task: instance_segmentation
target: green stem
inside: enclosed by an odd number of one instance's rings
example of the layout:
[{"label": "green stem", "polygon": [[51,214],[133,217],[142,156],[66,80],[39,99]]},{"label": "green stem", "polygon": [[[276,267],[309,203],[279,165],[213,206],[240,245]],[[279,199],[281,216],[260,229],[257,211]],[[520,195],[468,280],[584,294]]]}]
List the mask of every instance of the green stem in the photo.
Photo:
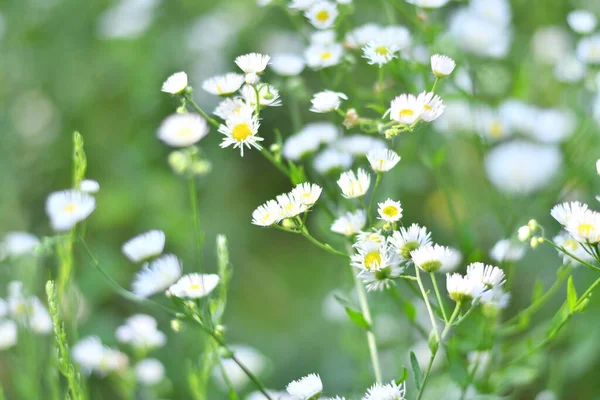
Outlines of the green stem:
[{"label": "green stem", "polygon": [[377,93],[380,105],[384,107],[383,94],[384,74],[384,69],[382,64],[380,67],[379,65],[378,78]]},{"label": "green stem", "polygon": [[212,118],[203,111],[195,102],[190,94],[185,93],[183,96],[188,103],[191,104],[194,109],[211,124],[218,129],[220,126],[219,122]]},{"label": "green stem", "polygon": [[427,368],[425,373],[423,376],[423,380],[417,396],[416,400],[420,400],[424,392],[425,387],[427,382],[436,356],[439,348],[435,348],[435,349],[431,354]]},{"label": "green stem", "polygon": [[435,93],[436,88],[440,79],[441,78],[436,77],[435,81],[431,90],[432,93]]},{"label": "green stem", "polygon": [[198,271],[202,273],[202,234],[199,222],[200,218],[198,206],[196,178],[193,174],[189,178],[188,190],[189,192],[189,199],[192,209],[192,213],[195,236],[195,245],[197,253],[197,257]]},{"label": "green stem", "polygon": [[585,266],[591,269],[596,271],[600,271],[600,268],[593,265],[581,259],[568,251],[562,247],[561,247],[557,245],[553,242],[545,238],[543,238],[544,242],[546,242],[559,251],[562,252],[580,263]]},{"label": "green stem", "polygon": [[371,213],[371,212],[375,197],[376,197],[376,193],[380,184],[382,173],[377,173],[377,177],[375,183],[374,189],[370,199],[369,204],[367,211],[369,219],[372,220]]},{"label": "green stem", "polygon": [[[449,331],[450,327],[451,327],[458,316],[461,308],[462,304],[461,302],[457,302],[454,310],[450,318],[447,322],[445,327],[442,333],[442,340],[444,340]],[[462,319],[460,319],[457,323],[457,324],[464,319],[464,318],[473,308],[472,306]]]},{"label": "green stem", "polygon": [[307,229],[304,227],[303,228],[299,233],[301,234],[311,242],[329,253],[344,257],[344,258],[348,258],[348,255],[335,249],[329,245],[320,242],[312,236],[310,234]]},{"label": "green stem", "polygon": [[448,322],[448,318],[446,312],[445,307],[440,294],[436,280],[436,278],[434,272],[430,272],[430,276],[433,284],[434,289],[438,303],[439,309],[440,307],[445,322]]},{"label": "green stem", "polygon": [[429,315],[432,328],[435,334],[436,339],[439,344],[440,338],[435,317],[430,304],[427,293],[423,285],[420,275],[419,268],[415,266],[417,282],[426,306]]}]

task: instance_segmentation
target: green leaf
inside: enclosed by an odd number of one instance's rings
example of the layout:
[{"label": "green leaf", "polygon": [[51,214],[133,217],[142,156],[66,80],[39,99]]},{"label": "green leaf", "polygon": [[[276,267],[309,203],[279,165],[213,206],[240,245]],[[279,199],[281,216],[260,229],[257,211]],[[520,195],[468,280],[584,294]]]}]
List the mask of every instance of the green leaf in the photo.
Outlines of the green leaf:
[{"label": "green leaf", "polygon": [[415,355],[411,350],[410,355],[410,357],[411,365],[413,372],[415,384],[417,389],[420,390],[420,389],[422,385],[422,373],[419,364]]},{"label": "green leaf", "polygon": [[338,302],[341,305],[345,308],[354,308],[354,305],[347,299],[337,294],[334,294],[334,297]]},{"label": "green leaf", "polygon": [[544,287],[542,282],[539,279],[535,282],[532,294],[532,303],[537,301],[537,300],[541,298],[544,293]]},{"label": "green leaf", "polygon": [[578,306],[577,305],[573,311],[576,313],[579,313],[585,311],[590,302],[589,298],[585,298],[585,299],[581,301],[581,302]]},{"label": "green leaf", "polygon": [[417,312],[415,307],[411,302],[407,301],[403,303],[403,309],[406,316],[410,321],[415,321]]},{"label": "green leaf", "polygon": [[567,300],[569,307],[569,311],[573,312],[577,304],[577,295],[575,287],[573,282],[573,278],[571,274],[568,280],[567,287]]},{"label": "green leaf", "polygon": [[289,161],[290,180],[291,180],[294,185],[308,181],[307,180],[303,166],[297,166],[291,161]]},{"label": "green leaf", "polygon": [[347,307],[344,308],[346,312],[350,318],[350,320],[359,326],[365,328],[365,329],[370,330],[370,325],[365,318],[364,315],[360,312]]},{"label": "green leaf", "polygon": [[396,385],[399,385],[406,381],[406,380],[408,376],[408,372],[407,368],[403,367],[403,371],[401,377],[395,381]]}]

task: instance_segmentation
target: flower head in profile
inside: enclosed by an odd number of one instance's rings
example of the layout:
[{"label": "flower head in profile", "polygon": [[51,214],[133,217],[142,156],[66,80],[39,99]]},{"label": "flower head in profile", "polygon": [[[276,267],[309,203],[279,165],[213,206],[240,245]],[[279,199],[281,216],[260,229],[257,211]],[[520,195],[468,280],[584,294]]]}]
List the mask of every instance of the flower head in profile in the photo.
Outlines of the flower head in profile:
[{"label": "flower head in profile", "polygon": [[276,200],[270,200],[265,203],[259,206],[252,214],[252,224],[260,226],[270,226],[277,223],[281,220],[281,209]]},{"label": "flower head in profile", "polygon": [[292,196],[293,196],[301,203],[309,207],[315,204],[322,192],[322,188],[318,185],[309,183],[299,183],[291,192]]},{"label": "flower head in profile", "polygon": [[193,273],[182,276],[175,284],[170,286],[166,293],[169,296],[174,296],[180,298],[184,298],[195,299],[204,297],[211,293],[216,288],[221,278],[215,274],[207,274]]},{"label": "flower head in profile", "polygon": [[425,109],[422,99],[419,99],[415,96],[411,94],[402,94],[393,100],[392,100],[390,108],[390,119],[402,124],[411,125],[420,119]]},{"label": "flower head in profile", "polygon": [[244,75],[239,74],[235,73],[226,73],[228,74],[213,77],[204,81],[201,87],[207,92],[215,95],[224,96],[230,95],[238,91],[244,83],[245,79]]},{"label": "flower head in profile", "polygon": [[395,201],[391,199],[387,199],[387,200],[383,202],[378,204],[378,212],[379,216],[378,218],[387,222],[391,222],[391,223],[399,221],[402,217],[402,212],[403,210],[399,201]]},{"label": "flower head in profile", "polygon": [[354,212],[348,212],[343,215],[335,220],[332,224],[330,229],[334,232],[346,236],[351,236],[356,234],[362,230],[366,224],[367,220],[366,212],[363,210],[358,210]]},{"label": "flower head in profile", "polygon": [[459,273],[455,273],[451,274],[447,274],[447,278],[446,285],[450,298],[456,302],[464,302],[479,298],[484,293],[486,289],[485,285],[478,279],[474,279],[468,276],[463,276]]},{"label": "flower head in profile", "polygon": [[432,71],[436,77],[441,78],[445,77],[451,74],[456,66],[455,61],[451,58],[444,55],[436,54],[431,56],[431,67]]},{"label": "flower head in profile", "polygon": [[165,290],[180,278],[182,271],[181,263],[175,255],[167,254],[156,259],[149,263],[144,264],[142,268],[136,275],[132,284],[132,291],[137,295],[141,297],[148,297],[152,295]]},{"label": "flower head in profile", "polygon": [[80,182],[79,186],[79,190],[82,192],[90,194],[94,194],[98,192],[100,190],[100,186],[98,182],[94,180],[90,179],[85,179]]},{"label": "flower head in profile", "polygon": [[139,262],[156,256],[161,254],[164,248],[166,238],[164,232],[157,230],[152,230],[134,237],[122,245],[122,252],[133,262]]},{"label": "flower head in profile", "polygon": [[426,272],[435,272],[444,267],[446,267],[454,260],[454,256],[452,252],[448,247],[435,244],[434,245],[428,244],[428,245],[420,247],[410,253],[412,259],[417,267]]},{"label": "flower head in profile", "polygon": [[338,12],[336,3],[328,1],[316,1],[305,13],[306,17],[315,28],[320,29],[328,29],[333,27],[336,19],[338,15]]},{"label": "flower head in profile", "polygon": [[300,379],[296,380],[289,383],[286,388],[287,391],[290,395],[295,396],[299,400],[308,400],[316,398],[322,391],[323,387],[322,382],[318,374],[310,374]]},{"label": "flower head in profile", "polygon": [[253,147],[261,151],[262,148],[258,142],[265,140],[257,135],[260,124],[258,118],[254,115],[241,115],[235,115],[226,120],[224,126],[222,123],[219,128],[219,132],[225,136],[219,147],[225,148],[233,145],[234,148],[239,148],[242,156],[244,152],[244,146],[249,149]]},{"label": "flower head in profile", "polygon": [[490,265],[486,265],[480,262],[475,262],[467,266],[467,278],[480,282],[488,288],[492,288],[502,286],[505,282],[505,274],[503,270],[498,267]]},{"label": "flower head in profile", "polygon": [[292,218],[306,211],[307,207],[304,203],[293,194],[291,193],[277,195],[276,199],[279,206],[280,213],[281,213],[279,217],[282,219],[288,218]]},{"label": "flower head in profile", "polygon": [[188,78],[186,72],[177,72],[169,77],[163,84],[161,89],[163,93],[164,92],[172,94],[178,94],[183,92],[187,88],[188,84]]},{"label": "flower head in profile", "polygon": [[400,161],[401,157],[397,153],[392,150],[383,148],[381,149],[378,148],[370,150],[367,154],[367,158],[370,164],[373,171],[380,173],[381,172],[386,172],[390,170]]},{"label": "flower head in profile", "polygon": [[327,90],[317,93],[314,95],[311,101],[312,105],[310,111],[317,113],[326,113],[331,111],[336,110],[340,107],[342,100],[346,100],[349,98],[344,94],[339,92],[335,92]]},{"label": "flower head in profile", "polygon": [[49,195],[46,201],[46,212],[50,220],[52,228],[57,231],[67,231],[74,227],[77,223],[86,219],[94,210],[96,206],[95,198],[90,195],[77,190],[64,190],[66,191],[55,192]]},{"label": "flower head in profile", "polygon": [[405,400],[406,388],[404,382],[398,385],[392,380],[389,384],[385,384],[377,383],[372,386],[368,389],[366,394],[362,398],[362,400]]},{"label": "flower head in profile", "polygon": [[342,173],[340,177],[337,182],[338,185],[341,189],[344,197],[349,198],[355,198],[363,196],[368,191],[370,184],[370,175],[364,170],[359,168],[357,174],[354,173],[354,171],[349,171]]},{"label": "flower head in profile", "polygon": [[551,216],[557,221],[565,227],[573,217],[582,214],[588,210],[588,205],[583,203],[577,202],[568,202],[560,204],[553,207],[550,212]]},{"label": "flower head in profile", "polygon": [[440,97],[432,92],[424,92],[419,94],[417,102],[423,105],[424,109],[420,118],[424,121],[430,122],[435,120],[441,116],[444,111],[445,107]]},{"label": "flower head in profile", "polygon": [[398,255],[405,260],[411,260],[411,253],[422,246],[425,246],[431,243],[431,233],[427,231],[427,227],[421,227],[417,224],[413,224],[407,228],[403,227],[393,233],[390,239],[390,242]]},{"label": "flower head in profile", "polygon": [[175,147],[187,147],[196,143],[208,134],[209,128],[205,119],[199,115],[191,113],[177,113],[169,116],[162,122],[158,129],[157,134],[158,138],[170,146]]},{"label": "flower head in profile", "polygon": [[270,60],[270,56],[257,53],[249,53],[249,54],[238,56],[235,60],[236,65],[246,74],[252,73],[259,74],[263,72],[266,68]]}]

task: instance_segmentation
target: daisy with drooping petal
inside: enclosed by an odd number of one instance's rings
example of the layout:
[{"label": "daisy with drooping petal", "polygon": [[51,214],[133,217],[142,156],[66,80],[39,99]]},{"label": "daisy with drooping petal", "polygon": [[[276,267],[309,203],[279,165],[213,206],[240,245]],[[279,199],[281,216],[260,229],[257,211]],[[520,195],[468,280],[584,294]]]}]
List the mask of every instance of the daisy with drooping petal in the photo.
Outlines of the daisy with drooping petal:
[{"label": "daisy with drooping petal", "polygon": [[184,298],[195,299],[204,297],[211,293],[216,288],[221,278],[215,274],[207,274],[193,273],[182,276],[175,284],[172,284],[166,292],[167,296],[174,296],[180,298]]},{"label": "daisy with drooping petal", "polygon": [[164,92],[172,94],[178,94],[182,92],[187,88],[188,84],[188,78],[186,72],[179,72],[170,76],[163,84],[161,90]]},{"label": "daisy with drooping petal", "polygon": [[115,334],[119,342],[130,344],[135,349],[149,350],[163,346],[166,342],[166,336],[164,333],[157,329],[157,321],[152,316],[144,314],[137,314],[130,317],[126,320],[125,324],[118,327]]},{"label": "daisy with drooping petal", "polygon": [[444,55],[436,54],[431,56],[431,67],[432,71],[436,77],[441,78],[445,77],[451,74],[456,66],[455,61],[451,58]]},{"label": "daisy with drooping petal", "polygon": [[309,110],[316,113],[326,113],[331,111],[336,110],[340,107],[342,100],[346,100],[349,98],[344,94],[339,92],[335,92],[327,90],[317,93],[316,93],[311,100],[312,106]]},{"label": "daisy with drooping petal", "polygon": [[157,134],[158,138],[170,146],[177,147],[187,147],[196,143],[208,134],[209,128],[205,119],[199,115],[191,113],[177,113],[169,116],[163,121],[158,129]]},{"label": "daisy with drooping petal", "polygon": [[297,197],[290,193],[278,195],[276,198],[278,204],[281,212],[280,217],[282,219],[288,218],[292,218],[306,211],[307,206],[300,201]]},{"label": "daisy with drooping petal", "polygon": [[[272,106],[281,106],[282,103],[280,97],[279,92],[274,86],[267,84],[262,84],[257,87],[258,89],[258,100],[261,107]],[[244,85],[241,89],[240,93],[243,97],[246,103],[256,108],[257,99],[257,95],[256,90],[253,86],[249,85]]]},{"label": "daisy with drooping petal", "polygon": [[55,192],[49,195],[47,199],[45,208],[51,224],[52,228],[57,231],[65,231],[73,228],[75,224],[86,219],[94,210],[96,206],[96,202],[94,198],[88,194],[75,190],[64,190],[66,191]]},{"label": "daisy with drooping petal", "polygon": [[336,19],[338,15],[337,4],[329,1],[318,1],[309,8],[305,13],[306,17],[315,28],[320,29],[328,29],[333,27]]},{"label": "daisy with drooping petal", "polygon": [[370,184],[370,175],[363,169],[359,168],[357,174],[354,173],[354,171],[349,171],[342,173],[340,177],[337,182],[338,186],[341,188],[343,196],[347,198],[355,198],[363,196],[368,191]]},{"label": "daisy with drooping petal", "polygon": [[291,195],[295,197],[299,201],[303,204],[309,207],[315,204],[322,192],[322,188],[318,185],[309,183],[300,183],[291,191]]},{"label": "daisy with drooping petal", "polygon": [[161,254],[164,248],[166,238],[164,232],[157,230],[152,230],[134,237],[122,245],[122,252],[133,262],[139,262],[144,260]]},{"label": "daisy with drooping petal", "polygon": [[245,115],[250,116],[255,112],[255,107],[245,102],[243,98],[235,97],[237,98],[227,98],[220,102],[216,108],[213,113],[222,119],[226,120],[236,115]]},{"label": "daisy with drooping petal", "polygon": [[586,10],[575,10],[570,12],[567,16],[567,22],[573,31],[580,34],[588,34],[594,31],[597,25],[597,19],[595,15],[591,12]]},{"label": "daisy with drooping petal", "polygon": [[336,43],[329,44],[313,44],[306,49],[304,54],[308,66],[311,68],[316,70],[333,66],[339,64],[343,55],[343,45]]},{"label": "daisy with drooping petal", "polygon": [[235,73],[227,73],[227,74],[214,77],[204,81],[201,87],[206,91],[212,94],[222,96],[226,96],[234,93],[239,90],[244,83],[245,79],[244,75],[239,74]]},{"label": "daisy with drooping petal", "polygon": [[411,94],[403,94],[398,96],[391,102],[390,113],[390,119],[398,122],[402,124],[411,125],[420,119],[425,109],[423,103],[418,101],[417,97]]},{"label": "daisy with drooping petal", "polygon": [[486,290],[485,285],[479,280],[464,276],[458,273],[447,274],[447,280],[446,285],[450,298],[456,302],[464,302],[479,298]]},{"label": "daisy with drooping petal", "polygon": [[400,160],[401,158],[397,153],[392,150],[388,149],[373,149],[368,152],[367,157],[372,169],[376,172],[386,172],[393,168]]},{"label": "daisy with drooping petal", "polygon": [[452,252],[448,247],[435,244],[434,245],[428,244],[430,245],[422,246],[410,253],[411,258],[417,267],[426,272],[435,272],[446,265],[454,259]]},{"label": "daisy with drooping petal", "polygon": [[486,265],[480,262],[475,262],[467,266],[467,271],[466,276],[470,279],[479,281],[488,288],[492,288],[496,287],[501,286],[505,283],[505,275],[503,270],[498,267],[490,265]]},{"label": "daisy with drooping petal", "polygon": [[552,208],[550,212],[551,216],[557,221],[564,226],[566,226],[572,217],[583,213],[588,210],[588,205],[586,204],[575,201],[576,202],[568,202],[557,205]]},{"label": "daisy with drooping petal", "polygon": [[318,374],[310,374],[300,379],[293,381],[287,385],[286,389],[289,394],[296,397],[299,400],[308,400],[316,398],[322,391],[323,387],[322,382]]},{"label": "daisy with drooping petal", "polygon": [[89,179],[85,179],[80,182],[79,186],[79,190],[84,193],[92,194],[96,193],[100,190],[100,186],[98,182],[94,180]]},{"label": "daisy with drooping petal", "polygon": [[358,210],[354,212],[348,212],[343,215],[335,220],[332,224],[330,229],[334,232],[346,236],[351,236],[358,233],[363,229],[366,224],[367,220],[366,212],[363,210]]},{"label": "daisy with drooping petal", "polygon": [[270,226],[277,223],[281,220],[281,210],[279,204],[274,200],[270,200],[265,203],[257,208],[252,214],[252,224],[260,226]]},{"label": "daisy with drooping petal", "polygon": [[417,102],[423,105],[424,109],[420,119],[429,122],[433,121],[440,117],[444,111],[445,107],[440,97],[432,92],[424,92],[419,94]]},{"label": "daisy with drooping petal", "polygon": [[402,212],[403,210],[399,201],[393,201],[392,199],[388,199],[383,202],[378,204],[378,210],[379,218],[387,222],[393,223],[399,221],[402,217]]},{"label": "daisy with drooping petal", "polygon": [[225,125],[221,124],[219,128],[219,132],[225,135],[220,145],[221,149],[233,145],[234,148],[239,148],[242,156],[244,151],[244,145],[248,148],[254,147],[259,150],[263,148],[257,143],[265,139],[258,136],[257,135],[260,124],[258,118],[254,115],[234,115],[225,121]]},{"label": "daisy with drooping petal", "polygon": [[399,385],[396,384],[396,382],[392,381],[388,384],[376,383],[368,389],[366,394],[362,398],[362,400],[405,400],[405,396],[406,392],[405,382],[403,382]]},{"label": "daisy with drooping petal", "polygon": [[154,294],[165,290],[180,278],[182,271],[182,266],[180,260],[174,255],[168,254],[160,257],[149,263],[144,264],[142,268],[136,275],[132,284],[132,292],[141,297],[148,297]]},{"label": "daisy with drooping petal", "polygon": [[390,239],[390,241],[396,252],[403,260],[411,260],[411,252],[423,246],[425,246],[431,243],[431,233],[428,232],[426,227],[421,227],[417,224],[413,224],[407,228],[403,227],[393,233]]},{"label": "daisy with drooping petal", "polygon": [[600,242],[600,213],[590,210],[585,211],[574,215],[567,221],[566,228],[573,238],[582,243],[596,244],[596,243]]},{"label": "daisy with drooping petal", "polygon": [[370,65],[376,64],[380,67],[384,64],[386,64],[396,57],[396,53],[397,53],[399,49],[397,45],[386,37],[382,38],[378,38],[377,40],[369,42],[363,49],[363,58],[367,59]]},{"label": "daisy with drooping petal", "polygon": [[245,73],[248,74],[252,73],[259,74],[263,72],[266,68],[270,60],[270,56],[257,53],[251,53],[244,55],[238,56],[235,60],[236,65]]},{"label": "daisy with drooping petal", "polygon": [[303,58],[295,54],[287,53],[282,53],[273,55],[270,66],[273,71],[277,74],[282,76],[290,77],[299,75],[303,71],[305,67],[305,63]]}]

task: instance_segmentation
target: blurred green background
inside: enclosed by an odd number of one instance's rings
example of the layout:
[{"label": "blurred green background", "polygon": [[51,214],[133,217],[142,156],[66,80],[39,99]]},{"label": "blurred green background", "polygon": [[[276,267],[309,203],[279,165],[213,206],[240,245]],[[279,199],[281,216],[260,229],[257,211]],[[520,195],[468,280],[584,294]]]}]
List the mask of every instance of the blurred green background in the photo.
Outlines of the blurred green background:
[{"label": "blurred green background", "polygon": [[[122,243],[137,233],[158,228],[167,232],[167,250],[183,259],[185,272],[195,271],[192,223],[185,179],[173,175],[165,159],[171,150],[154,137],[158,124],[179,105],[174,98],[159,92],[163,80],[175,71],[187,70],[199,104],[211,110],[217,100],[200,90],[200,81],[218,73],[234,70],[234,57],[249,51],[301,50],[304,44],[280,8],[260,8],[252,1],[170,0],[152,5],[149,9],[111,27],[106,14],[115,1],[21,0],[0,3],[1,22],[0,60],[0,233],[22,229],[43,237],[51,234],[43,208],[47,194],[70,186],[71,134],[75,129],[83,134],[88,161],[87,177],[100,182],[96,210],[87,223],[88,242],[104,266],[116,280],[128,287],[137,268],[120,253]],[[249,151],[242,159],[234,149],[219,149],[220,135],[214,129],[200,144],[214,169],[198,182],[202,226],[205,233],[204,267],[215,272],[215,234],[228,235],[234,273],[225,320],[229,342],[253,345],[272,362],[263,379],[269,387],[281,389],[290,381],[311,372],[320,373],[328,393],[350,393],[372,384],[363,334],[352,324],[328,320],[323,313],[323,300],[333,288],[348,292],[352,285],[348,266],[298,237],[250,225],[250,215],[257,205],[292,187],[258,152]],[[461,217],[470,224],[473,245],[466,259],[486,259],[490,246],[533,217],[557,231],[559,227],[548,219],[548,209],[558,201],[556,186],[535,198],[504,199],[505,219],[492,216],[484,191],[491,191],[483,173],[480,160],[467,142],[443,138],[424,130],[424,147],[447,146],[447,171]],[[538,71],[529,56],[529,40],[536,27],[552,24],[564,26],[565,14],[577,4],[562,0],[513,1],[514,40],[511,58],[497,62],[511,81],[506,92],[484,99],[493,103],[516,93],[524,100],[547,106],[573,102],[576,108],[582,106],[575,90],[554,82],[546,71]],[[518,398],[531,399],[543,388],[558,389],[565,399],[592,399],[600,393],[600,385],[595,378],[600,357],[600,302],[596,299],[585,315],[575,317],[562,341],[547,354],[547,366],[523,388]],[[460,247],[438,184],[416,154],[404,154],[403,148],[413,148],[410,136],[394,143],[403,160],[386,178],[380,195],[402,200],[407,221],[428,225],[439,243]],[[107,344],[116,345],[114,330],[128,315],[148,311],[117,297],[78,247],[76,268],[77,284],[85,299],[85,312],[80,323],[80,336],[96,334]],[[407,362],[407,350],[416,343],[399,310],[384,293],[369,296],[387,332],[380,332],[386,379],[393,379]],[[202,333],[188,329],[178,335],[170,330],[168,316],[153,314],[169,337],[168,345],[152,353],[164,362],[173,390],[167,398],[188,399],[185,369],[189,355],[199,353]],[[580,134],[594,136],[585,151],[566,155],[567,169],[557,186],[575,183],[578,199],[591,202],[600,185],[591,168],[600,151],[596,125]],[[549,285],[561,260],[547,248],[533,252],[517,264],[518,282],[509,314],[529,302],[532,284],[537,277]],[[265,110],[261,133],[270,144],[275,126],[286,136],[293,132],[283,96],[284,108]],[[17,398],[12,383],[20,371],[11,368],[14,355],[0,352],[0,375],[9,399]],[[379,3],[355,0],[359,12],[352,21],[386,23]],[[310,218],[316,237],[327,237],[329,220],[318,212]],[[109,383],[93,378],[93,398],[116,398]],[[4,262],[0,273],[3,297],[6,283],[15,277],[13,267]],[[325,89],[315,73],[305,73],[310,93]],[[363,68],[356,79],[371,84],[377,79],[373,69]],[[586,285],[595,278],[588,270],[577,270],[576,283]],[[55,265],[51,256],[35,272],[43,279]],[[304,121],[321,120],[303,103]],[[118,30],[134,37],[120,38],[106,37]],[[560,295],[548,308],[546,316],[560,304]],[[216,387],[209,398],[226,398]],[[441,23],[445,10],[431,12]],[[276,83],[272,74],[264,79]]]}]

